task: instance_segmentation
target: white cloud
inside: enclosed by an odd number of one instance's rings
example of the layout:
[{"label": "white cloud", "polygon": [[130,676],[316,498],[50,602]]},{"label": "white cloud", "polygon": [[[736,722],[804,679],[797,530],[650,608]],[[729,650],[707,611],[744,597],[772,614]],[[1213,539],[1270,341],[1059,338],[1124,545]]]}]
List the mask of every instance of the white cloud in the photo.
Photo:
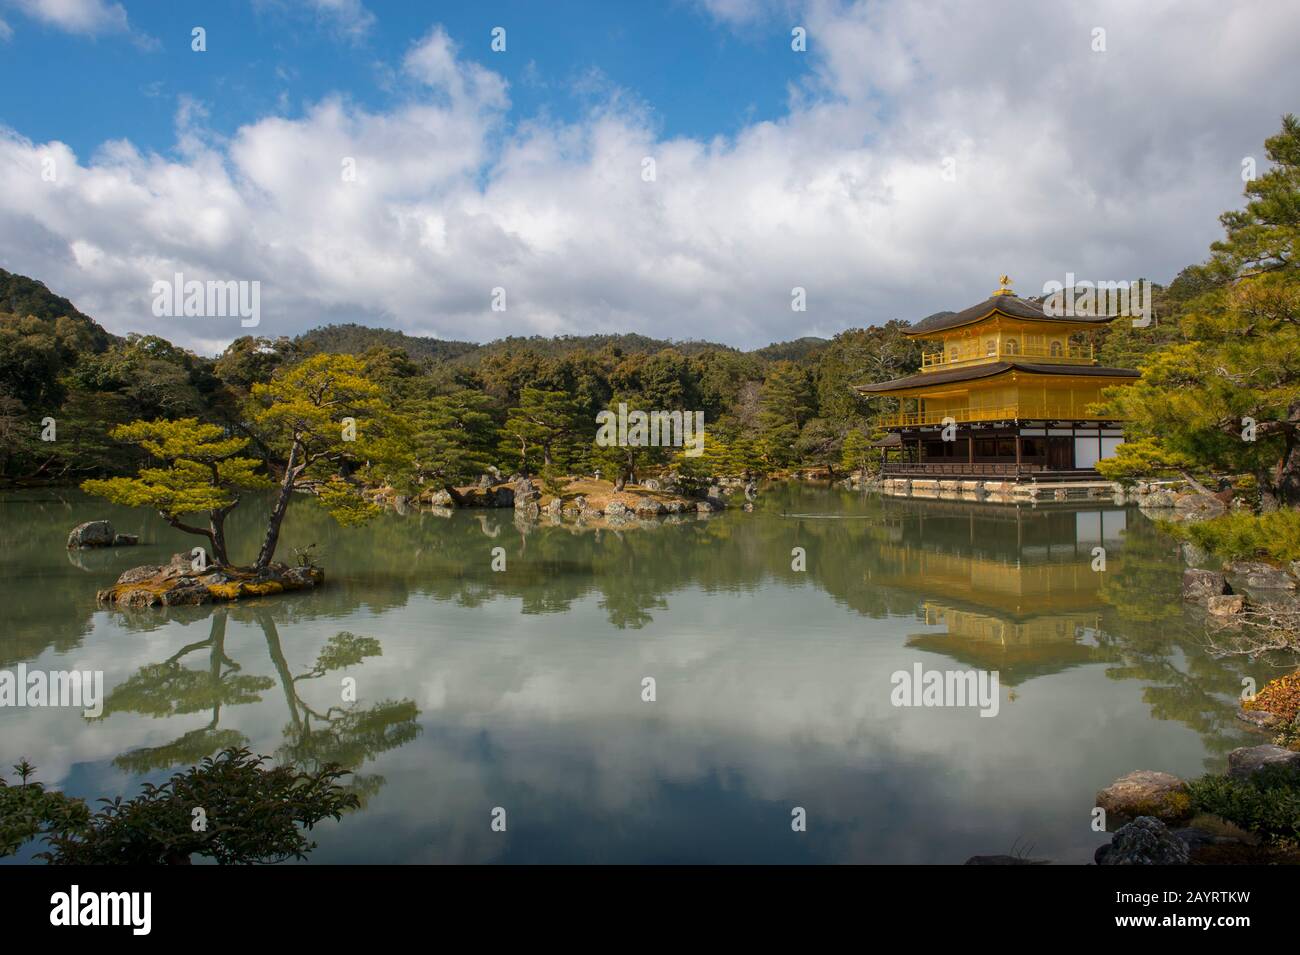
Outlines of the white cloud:
[{"label": "white cloud", "polygon": [[475,63],[459,61],[456,45],[441,27],[437,27],[427,36],[411,47],[404,60],[403,66],[408,75],[450,98],[454,104],[463,104],[472,101],[483,107],[503,107],[507,106],[506,85],[499,75]]},{"label": "white cloud", "polygon": [[107,0],[16,0],[17,5],[31,17],[69,32],[91,35],[100,33],[123,32],[128,31],[128,20],[125,8],[119,3],[114,3]]},{"label": "white cloud", "polygon": [[[1211,2],[1094,5],[1086,11],[1004,1],[993,6],[813,3],[799,14],[810,41],[805,79],[792,88],[788,115],[746,127],[731,139],[664,138],[634,92],[603,89],[586,115],[574,122],[511,118],[507,84],[499,74],[462,58],[441,28],[410,47],[399,74],[416,92],[385,112],[372,112],[336,95],[316,103],[301,118],[262,117],[222,140],[205,132],[202,113],[190,107],[179,120],[175,158],[141,154],[131,143],[108,143],[90,158],[0,128],[0,168],[19,179],[0,191],[0,265],[40,278],[116,331],[149,331],[211,351],[242,332],[235,322],[154,319],[148,310],[151,281],[179,270],[195,276],[262,280],[262,334],[293,334],[327,321],[358,321],[459,338],[620,330],[752,345],[971,305],[1009,271],[1023,293],[1071,270],[1081,277],[1169,279],[1180,267],[1205,256],[1222,210],[1241,204],[1240,159],[1257,157],[1300,86],[1300,64],[1287,41],[1300,33],[1300,7],[1283,1],[1239,10]],[[794,285],[808,289],[808,312],[789,309]],[[1091,29],[1107,29],[1107,53],[1091,52]],[[490,311],[491,290],[506,287],[508,311]],[[57,182],[41,180],[41,158],[56,158]],[[655,159],[656,181],[642,181],[643,158]],[[354,159],[357,181],[343,182],[341,167]],[[946,157],[955,159],[956,181],[941,177]]]},{"label": "white cloud", "polygon": [[0,19],[0,42],[7,41],[12,38],[13,32],[12,28],[4,20]]},{"label": "white cloud", "polygon": [[375,23],[375,17],[360,0],[309,0],[310,6],[314,8],[321,17],[335,26],[345,35],[359,37],[368,33]]}]

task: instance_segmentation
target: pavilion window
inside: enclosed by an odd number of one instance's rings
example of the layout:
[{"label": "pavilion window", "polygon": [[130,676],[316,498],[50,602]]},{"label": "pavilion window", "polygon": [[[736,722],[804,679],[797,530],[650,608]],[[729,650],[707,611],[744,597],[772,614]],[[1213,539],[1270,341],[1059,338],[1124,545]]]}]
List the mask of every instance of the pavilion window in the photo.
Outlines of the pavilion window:
[{"label": "pavilion window", "polygon": [[1006,339],[1005,348],[1006,355],[1017,355],[1019,352],[1019,345],[1017,339],[1013,338]]}]

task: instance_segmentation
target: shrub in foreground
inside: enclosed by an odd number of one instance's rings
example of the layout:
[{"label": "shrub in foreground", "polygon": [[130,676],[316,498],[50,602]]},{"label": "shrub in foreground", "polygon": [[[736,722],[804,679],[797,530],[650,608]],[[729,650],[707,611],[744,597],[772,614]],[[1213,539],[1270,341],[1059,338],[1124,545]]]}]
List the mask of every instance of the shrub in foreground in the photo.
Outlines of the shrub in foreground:
[{"label": "shrub in foreground", "polygon": [[52,864],[103,865],[188,864],[194,854],[224,864],[264,864],[304,858],[316,846],[303,833],[327,817],[337,819],[360,803],[336,781],[347,772],[333,765],[308,775],[283,766],[264,768],[267,757],[255,756],[246,749],[229,748],[159,785],[146,784],[142,793],[129,801],[103,799],[104,807],[91,815],[82,801],[46,791],[23,776],[22,786],[0,788],[0,808],[32,806],[10,822],[7,812],[0,830],[0,854],[11,852],[28,839],[41,834],[50,848],[37,856]]}]

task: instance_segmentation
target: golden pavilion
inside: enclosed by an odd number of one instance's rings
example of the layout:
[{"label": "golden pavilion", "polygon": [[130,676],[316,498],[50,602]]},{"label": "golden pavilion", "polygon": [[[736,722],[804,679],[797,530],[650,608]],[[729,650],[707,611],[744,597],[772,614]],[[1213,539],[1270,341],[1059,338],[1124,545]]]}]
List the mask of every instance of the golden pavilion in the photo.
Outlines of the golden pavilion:
[{"label": "golden pavilion", "polygon": [[898,380],[855,386],[866,397],[890,396],[899,400],[899,411],[883,415],[878,423],[891,433],[882,443],[885,477],[1018,480],[1097,481],[1096,462],[1112,455],[1123,439],[1122,422],[1089,413],[1105,388],[1130,383],[1140,375],[1137,370],[1098,366],[1091,334],[1115,319],[1107,315],[1051,315],[1041,303],[1016,297],[1005,274],[998,290],[985,301],[961,311],[928,317],[906,332],[908,336],[932,343],[917,373]]}]

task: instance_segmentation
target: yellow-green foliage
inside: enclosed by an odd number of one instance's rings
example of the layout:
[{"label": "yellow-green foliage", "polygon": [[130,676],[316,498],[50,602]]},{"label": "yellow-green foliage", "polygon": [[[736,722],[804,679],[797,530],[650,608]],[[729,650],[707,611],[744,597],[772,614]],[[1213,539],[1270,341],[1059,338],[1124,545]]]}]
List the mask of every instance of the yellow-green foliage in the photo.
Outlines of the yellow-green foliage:
[{"label": "yellow-green foliage", "polygon": [[873,452],[871,438],[859,428],[851,428],[844,437],[840,466],[844,471],[852,471],[862,468],[870,471],[878,454]]},{"label": "yellow-green foliage", "polygon": [[317,493],[320,501],[337,523],[343,526],[356,526],[365,523],[382,512],[382,508],[369,501],[362,499],[356,487],[344,480],[335,478],[319,486]]},{"label": "yellow-green foliage", "polygon": [[1194,470],[1194,463],[1187,457],[1173,452],[1151,437],[1137,437],[1125,441],[1117,447],[1114,456],[1097,461],[1096,467],[1103,477],[1109,480],[1131,483],[1136,479],[1146,479],[1186,470]]},{"label": "yellow-green foliage", "polygon": [[677,452],[672,459],[672,465],[686,481],[706,482],[711,478],[729,476],[740,476],[748,471],[754,473],[760,472],[763,466],[760,453],[752,440],[741,438],[727,441],[715,433],[706,433],[702,453],[692,456],[683,451]]},{"label": "yellow-green foliage", "polygon": [[255,384],[252,390],[252,418],[271,446],[278,448],[293,468],[295,483],[313,487],[322,503],[341,525],[363,524],[381,509],[361,499],[359,486],[336,477],[341,463],[349,461],[373,483],[385,482],[391,475],[402,471],[410,454],[401,440],[404,422],[388,408],[379,385],[367,379],[364,363],[350,355],[317,354],[277,374],[268,384]]},{"label": "yellow-green foliage", "polygon": [[1285,562],[1300,559],[1300,510],[1283,509],[1257,515],[1245,512],[1232,512],[1207,521],[1175,525],[1169,527],[1176,535],[1191,540],[1211,553],[1225,560],[1264,558]]},{"label": "yellow-green foliage", "polygon": [[248,438],[228,437],[221,427],[187,418],[174,421],[139,421],[113,429],[111,435],[115,440],[137,444],[166,466],[142,468],[136,476],[87,480],[81,485],[84,490],[120,505],[149,507],[171,515],[180,515],[214,510],[230,506],[241,491],[270,487],[270,481],[255,470],[260,463],[254,459],[236,456],[248,445]]},{"label": "yellow-green foliage", "polygon": [[[310,456],[347,451],[358,457],[365,457],[367,443],[377,437],[365,426],[367,418],[380,415],[384,408],[381,388],[364,377],[364,364],[355,357],[347,355],[317,354],[292,367],[265,384],[255,384],[252,389],[254,404],[253,416],[256,424],[282,443],[286,451],[294,437],[303,442]],[[343,419],[351,417],[356,423],[355,439],[345,436]]]}]

